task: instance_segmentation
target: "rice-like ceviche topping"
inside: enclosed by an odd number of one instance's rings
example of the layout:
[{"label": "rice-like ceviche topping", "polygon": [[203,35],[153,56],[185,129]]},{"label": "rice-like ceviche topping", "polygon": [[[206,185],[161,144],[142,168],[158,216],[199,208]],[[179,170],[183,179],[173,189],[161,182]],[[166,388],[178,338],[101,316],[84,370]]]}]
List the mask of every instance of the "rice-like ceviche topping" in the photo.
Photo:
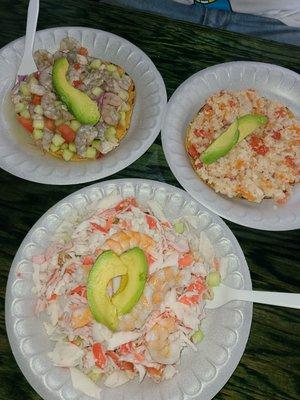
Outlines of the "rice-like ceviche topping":
[{"label": "rice-like ceviche topping", "polygon": [[[109,387],[117,387],[137,377],[141,383],[146,375],[156,382],[172,378],[177,372],[182,349],[187,346],[197,351],[195,344],[202,339],[201,321],[205,316],[204,308],[206,299],[211,299],[213,287],[220,283],[221,275],[219,269],[220,261],[216,256],[212,245],[204,232],[199,233],[195,224],[195,217],[188,216],[180,218],[172,222],[168,221],[158,203],[152,200],[145,205],[139,204],[135,198],[122,198],[118,195],[111,195],[93,204],[84,217],[66,225],[43,253],[33,257],[35,292],[38,298],[36,312],[43,321],[46,332],[55,345],[49,356],[55,365],[70,368],[74,386],[93,397],[99,398],[99,384]],[[118,324],[114,332],[94,318],[87,296],[87,282],[100,257],[112,251],[117,258],[134,247],[144,252],[147,263],[147,269],[145,285],[139,299],[130,312],[118,316]],[[120,288],[120,280],[118,276],[107,285],[107,296],[113,296]]]},{"label": "rice-like ceviche topping", "polygon": [[[300,122],[287,107],[275,101],[260,96],[255,90],[249,89],[236,92],[224,90],[208,98],[206,102],[188,128],[186,142],[186,148],[195,171],[200,178],[216,191],[229,197],[240,197],[252,202],[260,202],[265,198],[271,198],[278,204],[284,204],[291,194],[294,185],[300,181]],[[263,115],[268,118],[268,122],[257,129],[235,145],[227,154],[210,164],[201,163],[201,155],[215,139],[219,137],[230,124],[237,118],[248,114],[255,115]]]},{"label": "rice-like ceviche topping", "polygon": [[100,158],[117,147],[129,128],[135,97],[135,90],[133,81],[128,75],[123,68],[109,62],[90,56],[88,50],[73,38],[67,37],[61,40],[60,48],[53,54],[44,49],[36,50],[34,57],[38,71],[26,76],[21,77],[11,92],[11,99],[14,106],[18,122],[25,128],[40,149],[66,161],[71,161]]}]

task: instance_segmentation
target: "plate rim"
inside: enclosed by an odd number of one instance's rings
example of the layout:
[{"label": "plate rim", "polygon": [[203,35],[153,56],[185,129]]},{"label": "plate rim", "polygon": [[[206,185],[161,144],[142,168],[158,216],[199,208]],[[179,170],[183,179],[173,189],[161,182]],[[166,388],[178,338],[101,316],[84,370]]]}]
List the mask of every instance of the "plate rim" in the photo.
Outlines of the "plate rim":
[{"label": "plate rim", "polygon": [[[300,81],[300,74],[285,67],[270,63],[251,61],[246,61],[243,60],[239,61],[233,61],[216,64],[197,71],[180,84],[169,99],[166,108],[162,125],[161,132],[162,148],[168,165],[176,179],[185,190],[197,201],[212,212],[227,220],[242,226],[259,230],[279,232],[280,231],[288,231],[300,229],[300,220],[292,226],[287,227],[278,225],[275,222],[272,227],[268,226],[264,226],[262,221],[257,221],[249,220],[249,222],[241,221],[241,217],[233,216],[224,211],[220,211],[217,207],[211,206],[209,202],[203,199],[197,192],[192,189],[182,176],[178,173],[177,168],[173,168],[173,160],[167,149],[167,142],[165,130],[165,125],[171,105],[174,103],[175,99],[183,88],[190,83],[197,77],[202,75],[207,71],[212,72],[220,67],[229,67],[233,65],[249,66],[250,65],[256,66],[258,65],[270,68],[287,73]],[[215,192],[215,196],[223,196],[219,194]],[[202,182],[199,176],[198,179]]]},{"label": "plate rim", "polygon": [[[164,113],[167,105],[167,94],[165,82],[160,72],[150,57],[139,47],[127,39],[113,33],[105,30],[81,26],[61,26],[57,27],[53,27],[43,29],[36,31],[37,35],[49,32],[54,32],[60,30],[72,30],[86,31],[103,34],[115,39],[120,40],[136,51],[140,52],[147,61],[148,64],[155,75],[155,80],[159,87],[158,91],[161,97],[159,105],[160,110],[157,124],[159,125],[156,129],[150,128],[153,132],[142,144],[133,155],[129,161],[127,160],[121,161],[121,165],[117,164],[115,167],[111,167],[109,173],[103,173],[100,163],[99,171],[93,175],[97,175],[97,176],[86,178],[81,178],[81,176],[74,177],[66,182],[62,175],[57,182],[48,182],[47,177],[41,178],[37,176],[33,178],[25,176],[20,168],[17,172],[0,161],[0,168],[17,177],[28,181],[42,184],[55,185],[70,185],[87,183],[106,178],[125,169],[144,155],[154,142],[160,133],[164,117]],[[0,50],[0,57],[4,55],[2,54],[9,48],[13,47],[17,42],[25,40],[25,36],[21,36],[3,46]],[[7,95],[8,91],[4,94]]]},{"label": "plate rim", "polygon": [[[15,317],[11,315],[11,306],[14,300],[10,292],[11,285],[15,278],[16,267],[27,240],[31,238],[32,234],[40,225],[47,216],[52,213],[71,198],[84,193],[94,187],[98,187],[102,188],[111,184],[121,185],[126,183],[137,184],[147,183],[152,189],[162,187],[170,191],[181,193],[186,200],[195,201],[186,191],[182,189],[164,182],[149,179],[131,178],[123,178],[119,179],[113,179],[95,183],[86,186],[70,194],[54,204],[35,222],[21,242],[12,262],[7,281],[5,296],[5,323],[8,340],[16,362],[25,378],[35,391],[45,400],[55,400],[59,397],[53,397],[53,393],[28,367],[28,362],[26,358],[22,353],[14,338],[19,336],[15,334],[14,326],[14,322]],[[207,393],[194,396],[188,396],[187,400],[192,399],[211,400],[224,386],[229,380],[239,364],[241,359],[244,354],[250,333],[253,314],[253,304],[247,302],[245,312],[248,318],[244,318],[237,344],[239,344],[239,351],[228,359],[226,366],[217,377],[217,384],[208,386],[206,389]],[[252,282],[249,268],[243,251],[239,243],[234,234],[224,221],[217,215],[208,210],[200,203],[196,202],[199,209],[209,214],[212,219],[212,223],[220,225],[229,239],[233,247],[233,251],[238,257],[244,272],[244,288],[252,290]]]}]

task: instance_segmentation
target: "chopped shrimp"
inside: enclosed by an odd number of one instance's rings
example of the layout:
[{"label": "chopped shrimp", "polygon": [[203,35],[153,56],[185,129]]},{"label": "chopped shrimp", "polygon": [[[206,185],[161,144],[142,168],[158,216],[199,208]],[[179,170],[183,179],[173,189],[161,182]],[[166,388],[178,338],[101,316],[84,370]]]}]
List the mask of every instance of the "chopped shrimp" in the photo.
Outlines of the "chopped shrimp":
[{"label": "chopped shrimp", "polygon": [[112,235],[108,240],[106,240],[102,248],[104,250],[111,250],[115,252],[115,253],[119,255],[128,250],[135,247],[140,247],[144,252],[149,252],[154,245],[154,240],[148,235],[139,232],[133,231],[124,231],[122,230]]}]

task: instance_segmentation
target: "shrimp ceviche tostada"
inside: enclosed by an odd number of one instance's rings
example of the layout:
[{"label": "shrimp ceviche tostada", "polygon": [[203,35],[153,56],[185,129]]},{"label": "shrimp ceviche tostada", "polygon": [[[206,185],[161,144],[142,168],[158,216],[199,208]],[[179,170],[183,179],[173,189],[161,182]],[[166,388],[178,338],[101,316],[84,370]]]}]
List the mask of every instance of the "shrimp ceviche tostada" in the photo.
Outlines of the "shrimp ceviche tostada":
[{"label": "shrimp ceviche tostada", "polygon": [[61,41],[59,50],[52,54],[45,50],[39,50],[34,53],[34,58],[39,71],[29,75],[21,77],[13,89],[11,95],[18,121],[29,133],[37,146],[42,150],[67,161],[72,161],[99,158],[117,147],[129,128],[135,99],[135,89],[133,81],[120,66],[90,56],[88,50],[71,37],[66,37]]},{"label": "shrimp ceviche tostada", "polygon": [[200,178],[217,192],[231,198],[236,197],[259,203],[265,198],[273,199],[277,204],[285,204],[292,192],[295,184],[300,182],[300,119],[294,116],[290,109],[276,101],[261,97],[254,89],[246,89],[238,92],[223,90],[207,99],[205,104],[188,127],[186,139],[186,148],[195,171]]},{"label": "shrimp ceviche tostada", "polygon": [[199,233],[195,226],[195,217],[183,216],[172,222],[168,221],[159,205],[153,199],[143,206],[133,197],[123,199],[118,195],[112,195],[92,204],[84,219],[68,221],[53,238],[53,242],[44,252],[33,257],[35,292],[38,298],[36,313],[40,315],[49,338],[56,343],[48,355],[56,366],[70,368],[72,380],[74,387],[95,398],[99,398],[99,386],[116,387],[137,377],[141,383],[146,375],[157,382],[172,378],[177,372],[183,348],[188,346],[197,351],[195,344],[201,341],[204,335],[201,329],[201,321],[204,317],[205,300],[213,298],[213,288],[221,281],[220,263],[208,238],[203,232]]}]

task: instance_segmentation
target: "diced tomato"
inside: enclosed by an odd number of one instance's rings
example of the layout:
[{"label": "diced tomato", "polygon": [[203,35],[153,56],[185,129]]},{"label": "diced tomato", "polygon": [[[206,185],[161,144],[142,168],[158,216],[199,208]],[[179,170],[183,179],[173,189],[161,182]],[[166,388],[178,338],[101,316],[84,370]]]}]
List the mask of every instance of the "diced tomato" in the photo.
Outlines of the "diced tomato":
[{"label": "diced tomato", "polygon": [[73,87],[78,88],[82,83],[82,81],[80,80],[74,80],[73,83]]},{"label": "diced tomato", "polygon": [[281,135],[280,131],[274,131],[272,135],[272,137],[276,140],[280,140],[281,139]]},{"label": "diced tomato", "polygon": [[211,106],[207,104],[203,107],[204,114],[205,113],[207,115],[208,115],[212,114],[213,110]]},{"label": "diced tomato", "polygon": [[127,354],[131,353],[133,351],[134,345],[133,347],[133,342],[130,342],[120,345],[120,354],[124,355]]},{"label": "diced tomato", "polygon": [[32,103],[32,104],[36,105],[40,105],[41,103],[41,96],[34,94],[31,101]]},{"label": "diced tomato", "polygon": [[208,136],[208,132],[204,131],[206,130],[200,129],[195,129],[193,133],[194,133],[194,135],[198,137],[202,137],[203,138]]},{"label": "diced tomato", "polygon": [[74,288],[70,291],[70,295],[77,294],[78,294],[79,296],[86,297],[86,286],[82,285],[78,285],[78,286]]},{"label": "diced tomato", "polygon": [[75,131],[72,129],[66,124],[61,124],[63,125],[59,125],[57,129],[61,134],[61,135],[65,140],[68,143],[70,143],[74,141],[75,139]]},{"label": "diced tomato", "polygon": [[53,132],[57,129],[56,128],[54,121],[48,118],[44,118],[44,124],[47,129]]},{"label": "diced tomato", "polygon": [[264,143],[262,139],[254,135],[252,135],[250,139],[250,145],[254,151],[261,155],[265,155],[269,150],[269,148],[268,147],[264,145]]},{"label": "diced tomato", "polygon": [[195,168],[197,169],[201,169],[203,166],[204,165],[203,162],[202,163],[199,159],[195,161]]},{"label": "diced tomato", "polygon": [[263,145],[261,146],[260,146],[256,149],[255,150],[258,154],[263,155],[265,155],[269,150],[269,148],[267,146]]},{"label": "diced tomato", "polygon": [[183,294],[185,295],[180,296],[179,300],[177,300],[183,304],[188,305],[192,305],[198,303],[201,298],[201,296],[197,294],[193,295],[189,295]]},{"label": "diced tomato", "polygon": [[56,300],[58,296],[56,295],[58,294],[53,293],[48,300],[51,301],[52,301]]},{"label": "diced tomato", "polygon": [[83,56],[87,56],[88,54],[88,50],[84,47],[80,47],[78,51],[78,55],[79,54]]},{"label": "diced tomato", "polygon": [[189,253],[186,253],[180,257],[178,263],[180,268],[184,268],[192,264],[194,260],[193,256]]},{"label": "diced tomato", "polygon": [[92,350],[95,361],[95,365],[100,368],[104,368],[106,364],[107,360],[107,359],[103,350],[101,343],[94,343],[92,347]]},{"label": "diced tomato", "polygon": [[196,148],[192,143],[190,146],[189,144],[188,151],[189,155],[194,159],[198,157],[199,155],[199,154]]},{"label": "diced tomato", "polygon": [[157,223],[154,217],[150,216],[151,215],[146,215],[146,221],[148,225],[149,229],[156,229],[157,227]]},{"label": "diced tomato", "polygon": [[233,100],[229,100],[228,103],[230,107],[232,107],[236,106],[236,102]]},{"label": "diced tomato", "polygon": [[137,203],[135,199],[136,198],[129,198],[125,200],[120,202],[120,203],[115,206],[115,210],[118,212],[127,208],[130,206],[132,206],[137,207]]},{"label": "diced tomato", "polygon": [[74,69],[77,70],[79,70],[81,67],[79,63],[75,63],[74,65]]},{"label": "diced tomato", "polygon": [[18,120],[22,125],[25,129],[31,133],[33,132],[33,128],[32,121],[31,119],[28,119],[22,116],[18,116],[17,118]]},{"label": "diced tomato", "polygon": [[147,259],[148,265],[152,265],[156,260],[155,259],[150,253],[146,253],[146,257]]},{"label": "diced tomato", "polygon": [[290,167],[293,168],[295,168],[296,167],[295,160],[294,158],[290,156],[286,156],[285,159],[285,164]]},{"label": "diced tomato", "polygon": [[134,369],[133,364],[129,362],[120,360],[118,355],[113,351],[107,351],[106,353],[121,370],[129,370],[133,371]]},{"label": "diced tomato", "polygon": [[82,262],[82,264],[86,266],[89,265],[90,265],[94,263],[94,260],[92,256],[84,256]]}]

